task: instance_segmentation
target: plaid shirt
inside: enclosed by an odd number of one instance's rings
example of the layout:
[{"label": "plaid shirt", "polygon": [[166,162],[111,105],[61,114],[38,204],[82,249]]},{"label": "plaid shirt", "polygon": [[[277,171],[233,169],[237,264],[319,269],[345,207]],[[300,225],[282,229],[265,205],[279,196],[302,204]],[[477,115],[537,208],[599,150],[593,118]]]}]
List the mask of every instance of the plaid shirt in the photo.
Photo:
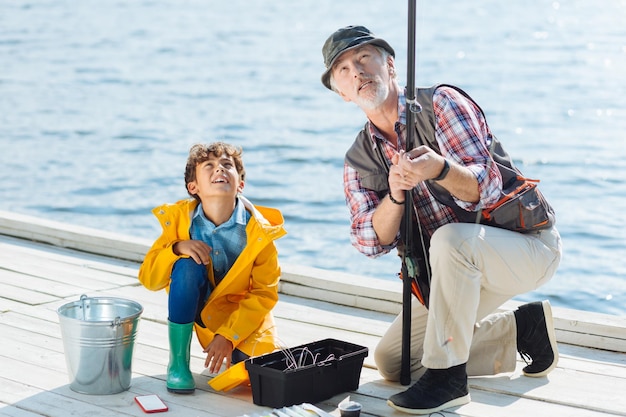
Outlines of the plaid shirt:
[{"label": "plaid shirt", "polygon": [[191,239],[203,241],[212,248],[211,257],[216,285],[223,279],[245,247],[247,242],[246,227],[251,215],[245,208],[243,204],[238,198],[234,210],[229,220],[218,226],[211,222],[204,214],[201,203],[198,204],[192,216],[192,223],[190,229],[190,235]]},{"label": "plaid shirt", "polygon": [[[469,211],[476,211],[486,206],[490,206],[498,201],[502,187],[500,175],[489,154],[490,132],[482,113],[473,103],[454,89],[447,87],[441,87],[436,90],[433,97],[433,108],[436,120],[436,138],[443,156],[447,159],[465,167],[473,172],[478,181],[480,199],[478,203],[455,200],[459,206]],[[372,225],[372,216],[381,199],[375,191],[363,188],[358,171],[344,163],[344,190],[351,215],[351,243],[361,252],[370,257],[376,257],[387,253],[397,246],[399,234],[391,245],[381,246]],[[452,209],[438,202],[422,181],[414,190],[414,203],[421,225],[430,237],[438,227],[448,223],[459,222]],[[398,109],[399,119],[395,125],[399,149],[405,149],[406,137],[405,96],[401,93],[398,99]],[[383,152],[389,165],[393,155],[399,151],[378,130],[369,120],[366,126],[372,138],[378,138],[383,147]]]}]

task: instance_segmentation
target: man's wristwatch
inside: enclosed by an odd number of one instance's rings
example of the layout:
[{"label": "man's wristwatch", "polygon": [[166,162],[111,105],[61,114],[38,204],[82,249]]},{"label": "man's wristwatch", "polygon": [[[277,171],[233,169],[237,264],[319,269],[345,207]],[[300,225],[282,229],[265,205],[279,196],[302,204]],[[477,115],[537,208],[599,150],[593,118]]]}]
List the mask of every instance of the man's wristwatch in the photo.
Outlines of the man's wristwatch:
[{"label": "man's wristwatch", "polygon": [[444,165],[441,172],[440,173],[437,177],[432,179],[434,181],[440,181],[444,179],[446,179],[445,178],[449,172],[450,168],[450,166],[447,160],[448,159],[444,159]]}]

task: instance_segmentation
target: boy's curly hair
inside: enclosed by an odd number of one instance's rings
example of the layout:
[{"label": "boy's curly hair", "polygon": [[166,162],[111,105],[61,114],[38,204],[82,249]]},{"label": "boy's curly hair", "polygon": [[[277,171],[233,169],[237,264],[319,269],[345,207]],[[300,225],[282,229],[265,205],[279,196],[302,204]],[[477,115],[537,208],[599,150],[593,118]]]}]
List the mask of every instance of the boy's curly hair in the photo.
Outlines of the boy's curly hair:
[{"label": "boy's curly hair", "polygon": [[[185,170],[185,186],[196,179],[196,166],[199,164],[208,160],[211,154],[218,158],[224,155],[234,158],[233,159],[241,181],[245,181],[245,171],[242,156],[243,152],[242,148],[223,142],[215,142],[208,144],[195,144],[190,149]],[[199,196],[190,194],[194,198],[199,200]]]}]

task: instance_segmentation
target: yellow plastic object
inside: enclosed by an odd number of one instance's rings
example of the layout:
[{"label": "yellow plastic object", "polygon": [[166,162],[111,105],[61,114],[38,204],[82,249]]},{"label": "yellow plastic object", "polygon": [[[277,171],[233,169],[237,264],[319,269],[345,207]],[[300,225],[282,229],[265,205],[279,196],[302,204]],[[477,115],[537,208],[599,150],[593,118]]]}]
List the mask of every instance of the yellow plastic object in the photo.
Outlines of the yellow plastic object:
[{"label": "yellow plastic object", "polygon": [[244,383],[249,383],[249,377],[248,372],[245,367],[245,360],[232,366],[207,382],[215,391],[228,391]]}]

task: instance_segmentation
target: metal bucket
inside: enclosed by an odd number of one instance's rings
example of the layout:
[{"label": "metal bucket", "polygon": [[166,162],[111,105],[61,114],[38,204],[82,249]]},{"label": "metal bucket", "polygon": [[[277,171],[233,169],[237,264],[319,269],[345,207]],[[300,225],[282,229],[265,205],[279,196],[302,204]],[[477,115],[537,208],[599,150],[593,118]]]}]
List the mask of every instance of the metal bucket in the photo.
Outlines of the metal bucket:
[{"label": "metal bucket", "polygon": [[70,388],[74,391],[86,394],[115,394],[129,389],[132,375],[131,367],[134,344],[139,318],[144,309],[141,305],[133,301],[117,298],[96,297],[92,298],[82,295],[80,300],[63,305],[57,311],[59,318],[67,366],[70,379]]}]

